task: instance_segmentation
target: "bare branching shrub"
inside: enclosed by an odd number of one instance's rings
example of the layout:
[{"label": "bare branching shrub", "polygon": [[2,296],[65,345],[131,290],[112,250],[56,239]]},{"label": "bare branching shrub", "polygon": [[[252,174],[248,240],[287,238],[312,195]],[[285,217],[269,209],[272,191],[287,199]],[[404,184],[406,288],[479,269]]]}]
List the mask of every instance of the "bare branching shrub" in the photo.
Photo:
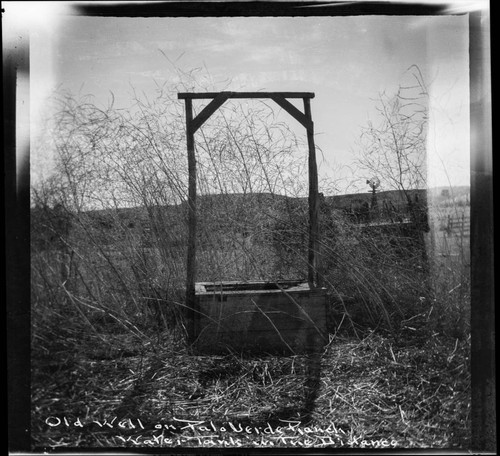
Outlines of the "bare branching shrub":
[{"label": "bare branching shrub", "polygon": [[418,66],[411,66],[404,76],[409,81],[400,85],[395,94],[382,93],[376,101],[377,117],[375,121],[369,121],[367,126],[362,129],[361,135],[358,146],[359,156],[357,161],[360,169],[365,172],[368,179],[374,176],[378,177],[385,187],[401,191],[409,201],[409,190],[427,187],[426,161],[426,143],[428,119],[428,93]]},{"label": "bare branching shrub", "polygon": [[[183,106],[177,99],[177,92],[186,88],[174,88],[169,91],[162,88],[154,100],[136,98],[134,106],[127,110],[114,108],[112,103],[104,109],[95,105],[89,97],[78,98],[66,93],[59,93],[53,100],[53,114],[46,132],[49,140],[41,142],[53,156],[55,167],[51,176],[33,184],[33,210],[40,214],[40,221],[32,224],[34,242],[32,252],[34,315],[35,333],[45,331],[39,320],[57,312],[69,322],[75,318],[97,332],[105,324],[140,336],[156,322],[183,329],[183,318],[187,221],[187,163]],[[301,147],[305,147],[266,104],[240,105],[229,103],[200,131],[197,152],[199,166],[197,175],[199,196],[198,280],[257,279],[273,279],[284,276],[283,271],[275,274],[273,268],[278,262],[274,227],[281,216],[282,197],[299,195],[306,188],[307,174],[303,172],[307,157]],[[54,220],[45,220],[48,213]]]},{"label": "bare branching shrub", "polygon": [[[432,221],[430,230],[428,217],[444,219],[438,214],[443,212],[445,206],[433,204],[423,193],[417,201],[413,195],[416,190],[427,188],[426,151],[429,93],[418,66],[411,66],[405,74],[406,82],[402,83],[395,94],[381,94],[376,102],[378,117],[363,128],[358,146],[358,165],[360,170],[366,172],[365,179],[376,177],[382,184],[381,188],[397,190],[403,197],[407,206],[407,215],[417,228],[414,232],[386,233],[366,230],[353,252],[360,254],[363,260],[358,263],[369,265],[369,271],[361,267],[356,267],[375,290],[363,294],[363,301],[368,296],[373,308],[383,309],[387,321],[402,321],[404,326],[411,317],[410,328],[414,329],[417,315],[428,331],[436,331],[465,337],[468,332],[467,325],[470,302],[469,262],[467,258],[470,244],[469,234],[462,231],[444,239],[438,225]],[[457,212],[458,204],[454,204],[446,210],[445,218],[449,218],[452,212],[455,218],[460,218]],[[373,215],[367,211],[365,215],[373,220]],[[369,251],[359,250],[361,245],[367,247]],[[357,264],[352,258],[347,264]]]},{"label": "bare branching shrub", "polygon": [[[183,74],[184,83],[173,87],[159,86],[155,99],[137,96],[131,109],[115,108],[112,101],[103,109],[89,98],[60,93],[53,98],[53,110],[39,154],[53,153],[54,173],[32,183],[32,283],[34,339],[47,341],[56,337],[63,321],[66,329],[99,335],[102,329],[127,332],[147,343],[153,329],[184,333],[187,227],[187,160],[183,104],[177,100],[177,91],[201,90],[190,75]],[[277,109],[257,100],[246,103],[229,101],[197,132],[197,184],[198,188],[197,277],[198,281],[306,279],[308,230],[307,186],[307,146],[304,138],[297,136]],[[353,328],[384,328],[396,334],[431,326],[429,314],[437,311],[439,286],[449,294],[466,288],[465,276],[451,278],[429,261],[422,230],[393,226],[370,227],[348,217],[324,196],[321,200],[321,269],[318,273],[331,298],[332,311],[339,315],[331,331],[336,331],[345,321]],[[404,99],[402,90],[392,99],[381,98],[380,113],[384,121],[378,129],[371,125],[363,133],[365,170],[376,172],[381,180],[403,193],[409,216],[418,224],[412,191],[425,182],[423,139],[425,135],[426,110],[408,110],[421,101]],[[458,319],[463,305],[452,306],[451,301],[441,309],[455,309]],[[423,88],[420,79],[412,90]],[[455,275],[458,267],[449,265]],[[436,280],[429,281],[429,270]]]}]

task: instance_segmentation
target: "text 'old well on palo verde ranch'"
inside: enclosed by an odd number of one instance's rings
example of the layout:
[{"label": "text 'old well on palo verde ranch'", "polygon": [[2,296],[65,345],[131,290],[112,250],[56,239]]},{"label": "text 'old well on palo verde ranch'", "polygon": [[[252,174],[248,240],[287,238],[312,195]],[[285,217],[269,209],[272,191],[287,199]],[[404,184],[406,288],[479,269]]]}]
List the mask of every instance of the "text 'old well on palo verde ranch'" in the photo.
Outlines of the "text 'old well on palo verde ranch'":
[{"label": "text 'old well on palo verde ranch'", "polygon": [[50,428],[60,430],[71,427],[85,429],[90,432],[97,430],[115,432],[117,439],[127,446],[159,446],[244,447],[340,447],[363,448],[394,448],[398,446],[397,441],[380,437],[370,438],[359,436],[332,423],[324,426],[312,425],[308,426],[299,421],[279,420],[279,424],[245,425],[229,421],[218,425],[212,421],[189,420],[174,418],[168,422],[148,423],[138,418],[119,419],[115,417],[110,419],[92,420],[81,418],[71,418],[56,416],[50,416],[45,419],[45,424]]}]

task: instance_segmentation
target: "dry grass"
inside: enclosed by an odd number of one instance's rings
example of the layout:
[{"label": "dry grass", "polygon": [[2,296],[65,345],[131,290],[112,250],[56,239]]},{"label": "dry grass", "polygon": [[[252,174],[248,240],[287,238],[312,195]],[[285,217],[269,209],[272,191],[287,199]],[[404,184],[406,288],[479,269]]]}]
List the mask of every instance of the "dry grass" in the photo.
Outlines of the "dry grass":
[{"label": "dry grass", "polygon": [[[73,238],[74,257],[66,272],[61,254],[49,251],[35,252],[32,258],[32,322],[33,326],[32,433],[34,449],[66,448],[179,447],[336,447],[467,448],[469,441],[470,380],[468,328],[466,324],[469,295],[468,267],[462,256],[446,257],[446,265],[430,265],[430,273],[419,266],[418,252],[391,245],[394,236],[359,232],[358,228],[338,219],[323,245],[330,261],[324,275],[330,296],[331,330],[336,336],[322,355],[289,357],[193,356],[182,343],[182,296],[175,293],[184,278],[183,266],[167,261],[159,246],[143,250],[131,241],[116,252],[106,250],[92,237]],[[283,265],[288,257],[295,258],[302,245],[303,224],[298,221],[288,238],[280,234],[289,243],[275,254]],[[270,260],[271,254],[262,247],[250,249],[250,264],[258,266],[263,258],[262,271],[277,270]],[[220,271],[211,264],[208,269],[226,277],[229,266],[242,265],[239,275],[246,271],[246,262],[239,260],[232,263],[217,257]],[[432,280],[433,293],[422,286],[429,276]],[[230,252],[244,252],[244,242]],[[200,254],[220,253],[215,247]],[[169,252],[180,263],[180,252]]]},{"label": "dry grass", "polygon": [[401,347],[373,332],[363,340],[334,339],[322,355],[291,357],[193,356],[164,334],[161,345],[141,345],[129,334],[106,336],[107,344],[89,338],[75,350],[58,352],[45,357],[37,355],[34,349],[32,402],[33,406],[32,436],[34,448],[86,447],[97,448],[128,447],[254,447],[265,446],[288,447],[342,447],[397,446],[401,448],[426,448],[467,447],[469,440],[470,384],[468,342],[431,338],[423,345]]},{"label": "dry grass", "polygon": [[[467,319],[470,300],[469,268],[464,254],[469,244],[445,245],[446,261],[428,264],[408,233],[365,230],[324,206],[321,218],[323,269],[318,271],[333,301],[330,310],[343,321],[331,324],[336,337],[322,356],[244,358],[233,354],[223,357],[193,357],[182,344],[182,316],[185,276],[187,164],[185,158],[184,115],[175,93],[199,86],[185,74],[187,85],[160,92],[154,101],[136,99],[131,110],[99,109],[88,99],[60,93],[48,138],[36,144],[55,150],[57,169],[52,177],[33,188],[31,285],[32,307],[32,435],[35,448],[188,447],[326,446],[467,447],[469,431],[469,344]],[[265,105],[238,107],[228,104],[199,134],[197,145],[199,195],[223,194],[223,198],[199,198],[198,280],[246,280],[295,278],[306,271],[307,203],[278,198],[278,194],[296,197],[307,194],[305,146]],[[350,327],[359,338],[350,339],[344,334]],[[123,210],[123,206],[141,208],[137,212]]]}]

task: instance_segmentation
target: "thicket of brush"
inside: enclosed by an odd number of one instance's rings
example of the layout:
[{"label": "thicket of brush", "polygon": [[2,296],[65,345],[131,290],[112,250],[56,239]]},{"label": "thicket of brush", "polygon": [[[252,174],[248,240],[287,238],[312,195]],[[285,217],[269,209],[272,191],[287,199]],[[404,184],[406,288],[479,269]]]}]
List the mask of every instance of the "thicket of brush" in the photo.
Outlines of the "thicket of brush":
[{"label": "thicket of brush", "polygon": [[[141,229],[129,228],[130,220],[120,218],[120,209],[105,212],[113,226],[103,225],[88,213],[70,214],[60,207],[55,210],[38,208],[32,212],[33,242],[51,232],[53,236],[43,248],[34,244],[32,254],[32,292],[34,335],[38,337],[53,328],[57,334],[61,327],[59,320],[98,332],[102,325],[135,332],[142,328],[176,328],[182,332],[185,266],[185,207],[177,208],[175,223],[171,223],[178,233],[160,230],[145,241]],[[433,256],[425,242],[423,232],[396,226],[389,228],[365,228],[351,223],[333,210],[327,215],[322,213],[321,268],[320,279],[329,292],[332,322],[354,332],[377,328],[396,336],[409,325],[423,337],[435,331],[455,337],[466,338],[468,334],[469,277],[466,257],[452,253],[457,246],[444,256]],[[199,281],[306,279],[307,212],[304,201],[299,201],[300,212],[277,212],[290,203],[279,200],[278,209],[266,221],[266,207],[252,200],[259,199],[272,204],[272,195],[248,196],[234,202],[201,219],[203,229],[198,238]],[[236,218],[236,204],[246,209],[245,217],[256,217],[249,221]],[[160,226],[161,221],[154,218],[149,221]],[[180,236],[180,241],[170,241],[172,236]]]},{"label": "thicket of brush", "polygon": [[[161,88],[155,101],[137,99],[133,109],[99,108],[88,99],[76,99],[69,95],[59,95],[46,139],[39,147],[55,151],[55,173],[33,185],[31,280],[32,312],[32,356],[43,384],[43,371],[56,373],[72,369],[76,357],[89,351],[106,359],[122,359],[130,347],[132,357],[142,357],[160,350],[185,353],[184,287],[187,226],[187,170],[182,105]],[[199,281],[238,280],[269,280],[305,278],[307,263],[307,149],[273,111],[263,104],[229,104],[202,129],[197,138],[199,203],[198,276]],[[447,247],[452,255],[445,257],[435,255],[421,227],[411,230],[361,227],[323,201],[321,207],[321,280],[329,295],[329,330],[332,335],[363,338],[375,331],[403,346],[421,347],[434,337],[468,340],[469,278],[465,243]],[[331,184],[323,183],[323,191],[334,190]]]}]

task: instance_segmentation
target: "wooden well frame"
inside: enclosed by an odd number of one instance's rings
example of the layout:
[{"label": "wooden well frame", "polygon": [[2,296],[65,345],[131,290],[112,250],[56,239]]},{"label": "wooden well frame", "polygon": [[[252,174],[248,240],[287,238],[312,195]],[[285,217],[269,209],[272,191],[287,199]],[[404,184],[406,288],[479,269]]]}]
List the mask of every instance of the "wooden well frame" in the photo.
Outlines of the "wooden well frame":
[{"label": "wooden well frame", "polygon": [[[190,312],[188,316],[190,327],[188,331],[192,343],[195,330],[194,326],[196,301],[196,244],[197,222],[197,203],[196,162],[194,134],[208,120],[211,115],[229,99],[271,99],[294,118],[306,129],[308,146],[309,193],[308,197],[309,213],[308,268],[308,274],[307,279],[310,290],[319,290],[318,275],[319,265],[318,242],[319,235],[318,220],[319,208],[317,164],[314,137],[314,125],[311,112],[311,100],[316,94],[309,92],[226,92],[186,93],[178,93],[178,99],[185,101],[188,166],[188,233],[186,299],[186,304]],[[193,100],[207,100],[211,100],[195,117],[193,114]],[[302,99],[303,105],[303,112],[288,100],[291,99]]]}]

